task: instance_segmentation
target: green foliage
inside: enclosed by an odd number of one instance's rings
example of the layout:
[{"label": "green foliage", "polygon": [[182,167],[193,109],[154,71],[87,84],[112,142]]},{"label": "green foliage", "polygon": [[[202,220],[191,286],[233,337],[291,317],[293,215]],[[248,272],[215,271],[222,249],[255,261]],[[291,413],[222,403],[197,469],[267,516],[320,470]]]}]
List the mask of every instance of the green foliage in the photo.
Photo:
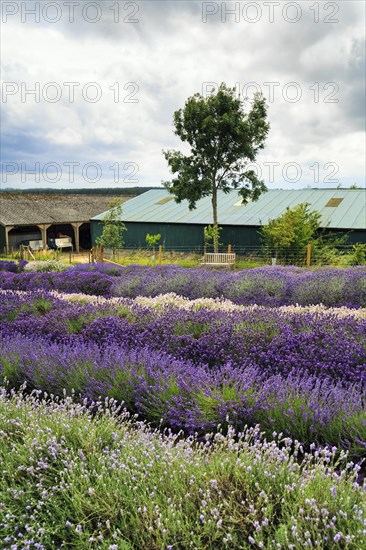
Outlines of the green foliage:
[{"label": "green foliage", "polygon": [[151,247],[154,251],[156,243],[161,239],[161,235],[159,234],[152,235],[148,234],[146,236],[146,242],[148,246],[149,247]]},{"label": "green foliage", "polygon": [[116,199],[110,202],[110,209],[103,218],[103,231],[101,236],[96,238],[96,243],[112,250],[114,255],[116,249],[122,248],[124,243],[123,238],[123,233],[127,230],[124,224],[121,220],[122,212],[122,202],[120,199]]},{"label": "green foliage", "polygon": [[287,208],[285,212],[277,218],[269,221],[269,223],[263,226],[259,232],[265,249],[269,251],[275,257],[290,259],[296,262],[305,257],[307,244],[316,241],[318,231],[320,226],[321,216],[319,212],[314,211],[310,211],[308,203],[302,203],[291,209]]},{"label": "green foliage", "polygon": [[43,297],[39,297],[34,300],[30,307],[30,310],[35,316],[40,315],[44,315],[52,310],[53,306],[52,302]]},{"label": "green foliage", "polygon": [[348,243],[348,239],[347,235],[341,236],[321,230],[321,214],[317,211],[311,211],[309,203],[302,203],[291,209],[287,208],[283,214],[262,227],[259,231],[264,248],[272,256],[291,263],[302,263],[305,261],[307,244],[311,244],[311,262],[323,265],[336,265],[340,260],[342,252],[338,249]]},{"label": "green foliage", "polygon": [[160,240],[161,236],[160,234],[153,235],[147,234],[146,237],[146,242],[149,248],[150,246],[153,252],[152,261],[152,265],[154,265],[155,261],[155,247],[156,243]]},{"label": "green foliage", "polygon": [[354,245],[353,244],[352,250],[353,250],[351,255],[350,264],[353,265],[366,265],[366,244],[364,243],[358,243]]},{"label": "green foliage", "polygon": [[[357,185],[356,183],[353,184],[347,187],[345,187],[345,189],[362,189],[362,187]],[[335,188],[340,189],[342,189],[343,187],[341,183]]]},{"label": "green foliage", "polygon": [[[266,189],[264,182],[258,178],[255,172],[248,167],[248,163],[255,161],[258,152],[263,148],[269,129],[267,121],[267,108],[264,98],[258,94],[255,97],[250,111],[245,114],[243,102],[235,96],[235,89],[229,89],[222,83],[217,93],[206,98],[197,93],[187,100],[183,109],[177,110],[174,114],[175,133],[183,142],[187,142],[191,150],[188,156],[177,150],[165,150],[163,153],[172,173],[176,175],[171,181],[164,182],[164,186],[173,194],[178,204],[187,198],[190,209],[195,209],[197,201],[206,196],[212,196],[213,216],[214,227],[218,227],[217,194],[219,189],[227,193],[231,188],[238,189],[244,202],[250,199],[256,200]],[[215,251],[219,248],[216,236],[214,242]]]},{"label": "green foliage", "polygon": [[328,232],[320,231],[316,240],[314,241],[312,251],[312,258],[315,263],[322,265],[342,265],[345,253],[345,247],[348,243],[348,235],[339,236],[333,232]]},{"label": "green foliage", "polygon": [[219,246],[223,243],[219,242],[220,238],[220,234],[222,230],[222,227],[216,226],[209,226],[211,225],[204,227],[204,246],[208,246],[215,243],[216,241]]}]

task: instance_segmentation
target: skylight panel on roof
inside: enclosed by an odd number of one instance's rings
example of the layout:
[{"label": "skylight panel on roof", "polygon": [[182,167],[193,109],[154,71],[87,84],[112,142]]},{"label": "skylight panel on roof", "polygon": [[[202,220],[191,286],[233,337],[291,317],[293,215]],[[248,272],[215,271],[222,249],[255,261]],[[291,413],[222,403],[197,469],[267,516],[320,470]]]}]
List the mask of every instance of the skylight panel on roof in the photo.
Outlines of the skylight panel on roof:
[{"label": "skylight panel on roof", "polygon": [[243,199],[241,199],[235,203],[234,202],[234,206],[245,206],[245,204],[250,203],[252,199],[250,198],[248,199],[247,199],[246,203],[243,203]]},{"label": "skylight panel on roof", "polygon": [[343,200],[343,198],[333,198],[329,200],[325,206],[326,207],[335,207],[339,206],[339,205]]},{"label": "skylight panel on roof", "polygon": [[174,197],[166,197],[156,202],[155,204],[160,205],[162,205],[174,199],[172,198]]}]

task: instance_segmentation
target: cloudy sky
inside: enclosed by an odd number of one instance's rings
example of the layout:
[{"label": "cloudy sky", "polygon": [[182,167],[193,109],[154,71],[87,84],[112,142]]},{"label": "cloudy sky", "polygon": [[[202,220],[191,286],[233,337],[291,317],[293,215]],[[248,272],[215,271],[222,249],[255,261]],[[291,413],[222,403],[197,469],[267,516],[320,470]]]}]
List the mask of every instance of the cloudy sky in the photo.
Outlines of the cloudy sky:
[{"label": "cloudy sky", "polygon": [[138,1],[3,1],[2,14],[1,60],[2,64],[1,187],[83,187],[157,185],[170,177],[161,149],[182,147],[173,132],[172,119],[175,110],[184,106],[185,99],[197,92],[207,94],[222,82],[235,89],[249,109],[254,91],[261,91],[267,99],[271,128],[266,146],[254,167],[270,188],[333,187],[365,184],[365,1],[315,2],[311,1],[283,2],[278,1],[252,2]]}]

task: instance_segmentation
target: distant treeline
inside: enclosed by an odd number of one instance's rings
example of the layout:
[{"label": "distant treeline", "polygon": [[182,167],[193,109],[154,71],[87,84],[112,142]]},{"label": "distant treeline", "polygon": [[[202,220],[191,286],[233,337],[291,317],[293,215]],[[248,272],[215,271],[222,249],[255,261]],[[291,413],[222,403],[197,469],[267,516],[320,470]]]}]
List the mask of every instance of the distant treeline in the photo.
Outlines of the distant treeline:
[{"label": "distant treeline", "polygon": [[16,194],[49,194],[66,195],[75,194],[109,195],[114,196],[118,195],[131,196],[136,196],[153,189],[162,189],[158,187],[134,187],[96,188],[66,189],[44,188],[16,189],[10,188],[0,189],[0,192]]}]

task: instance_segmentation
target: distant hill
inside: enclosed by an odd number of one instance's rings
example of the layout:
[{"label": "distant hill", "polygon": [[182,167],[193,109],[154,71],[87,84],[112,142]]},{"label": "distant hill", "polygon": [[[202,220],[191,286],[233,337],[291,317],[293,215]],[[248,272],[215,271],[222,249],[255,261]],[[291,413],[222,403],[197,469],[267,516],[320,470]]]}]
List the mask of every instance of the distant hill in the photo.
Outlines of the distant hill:
[{"label": "distant hill", "polygon": [[129,196],[137,196],[147,191],[154,189],[160,189],[160,187],[115,187],[111,188],[77,188],[67,189],[45,188],[16,189],[10,188],[0,189],[0,193],[23,194],[59,195],[81,195],[83,194],[88,195],[109,195],[114,196],[118,195]]}]

